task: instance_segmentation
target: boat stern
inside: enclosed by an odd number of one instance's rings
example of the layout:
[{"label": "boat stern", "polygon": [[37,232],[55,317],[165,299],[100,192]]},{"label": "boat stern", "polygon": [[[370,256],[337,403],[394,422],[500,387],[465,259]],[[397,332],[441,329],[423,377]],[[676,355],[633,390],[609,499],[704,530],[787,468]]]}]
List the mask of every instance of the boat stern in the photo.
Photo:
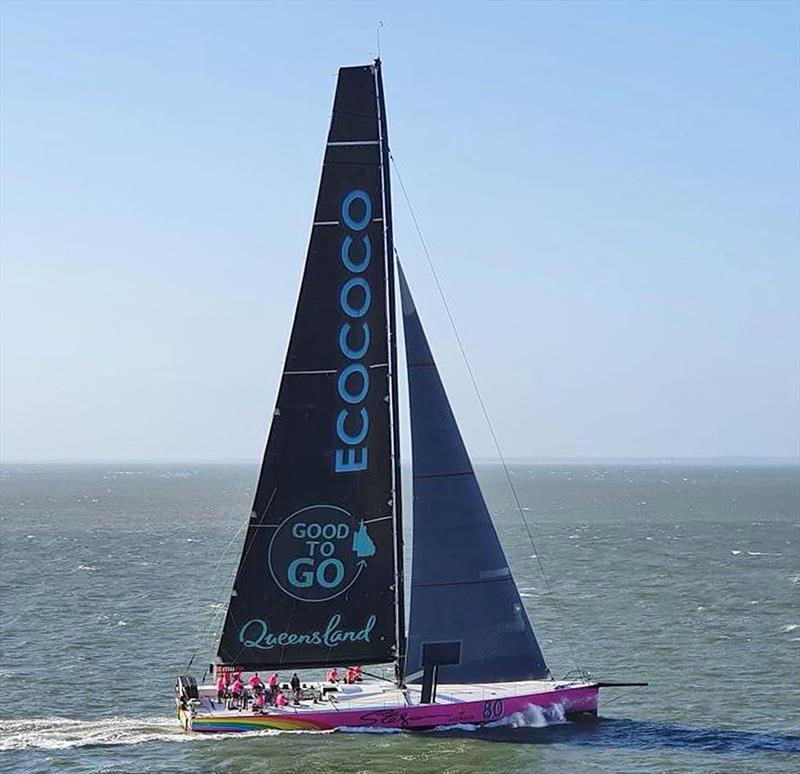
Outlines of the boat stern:
[{"label": "boat stern", "polygon": [[200,704],[198,687],[195,678],[191,676],[182,675],[177,678],[175,689],[176,695],[176,705],[177,717],[184,731],[188,732],[192,730],[192,721]]}]

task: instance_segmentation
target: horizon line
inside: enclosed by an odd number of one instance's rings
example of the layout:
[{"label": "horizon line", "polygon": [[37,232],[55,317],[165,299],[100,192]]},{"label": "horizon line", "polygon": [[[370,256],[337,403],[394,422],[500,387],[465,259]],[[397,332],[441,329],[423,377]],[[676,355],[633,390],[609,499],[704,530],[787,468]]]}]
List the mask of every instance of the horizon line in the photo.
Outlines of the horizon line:
[{"label": "horizon line", "polygon": [[[599,463],[612,464],[701,464],[705,463],[728,464],[785,464],[800,465],[800,456],[752,456],[730,455],[688,456],[668,456],[523,456],[505,457],[506,464],[595,464]],[[22,457],[18,458],[0,458],[0,466],[11,465],[84,465],[119,464],[142,465],[245,465],[260,466],[261,459],[239,457],[231,458],[188,458],[184,457],[164,458],[121,457],[73,458],[45,458]],[[477,456],[471,459],[476,464],[502,464],[501,457]]]}]

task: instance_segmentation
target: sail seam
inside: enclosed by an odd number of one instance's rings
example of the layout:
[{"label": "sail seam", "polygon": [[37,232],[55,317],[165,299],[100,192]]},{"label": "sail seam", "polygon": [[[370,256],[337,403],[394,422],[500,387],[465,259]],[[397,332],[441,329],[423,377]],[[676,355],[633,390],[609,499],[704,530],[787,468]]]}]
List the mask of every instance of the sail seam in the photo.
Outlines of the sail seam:
[{"label": "sail seam", "polygon": [[[340,225],[340,221],[314,221],[312,226],[336,226]],[[376,223],[382,223],[384,218],[373,218],[371,222]]]},{"label": "sail seam", "polygon": [[342,141],[328,142],[327,145],[329,147],[345,147],[350,146],[373,145],[380,145],[380,140],[357,140],[355,141]]},{"label": "sail seam", "polygon": [[305,370],[287,371],[283,371],[284,375],[301,375],[324,374],[333,374],[337,373],[337,369],[326,369],[322,370]]},{"label": "sail seam", "polygon": [[[304,375],[327,374],[334,374],[338,373],[338,369],[319,369],[317,370],[298,370],[284,371],[283,375]],[[368,365],[368,369],[388,368],[389,364],[385,362]]]},{"label": "sail seam", "polygon": [[474,472],[471,470],[468,471],[449,473],[425,474],[417,474],[413,475],[413,480],[426,479],[466,476],[473,476]]},{"label": "sail seam", "polygon": [[364,524],[370,524],[386,520],[393,519],[393,515],[389,515],[387,516],[378,517],[371,519],[364,519]]},{"label": "sail seam", "polygon": [[514,581],[510,574],[506,576],[494,578],[487,578],[475,580],[432,583],[421,583],[415,584],[412,582],[412,588],[423,588],[438,587],[460,585],[470,585]]},{"label": "sail seam", "polygon": [[342,161],[335,161],[327,158],[324,162],[325,167],[331,167],[335,166],[340,167],[351,167],[356,168],[371,167],[379,170],[379,165],[372,163],[353,161],[346,160]]},{"label": "sail seam", "polygon": [[[375,115],[370,115],[363,113],[339,109],[332,111],[332,118],[335,116],[348,116],[373,120],[378,117]],[[369,93],[371,97],[373,94],[362,90],[361,93],[365,94]]]}]

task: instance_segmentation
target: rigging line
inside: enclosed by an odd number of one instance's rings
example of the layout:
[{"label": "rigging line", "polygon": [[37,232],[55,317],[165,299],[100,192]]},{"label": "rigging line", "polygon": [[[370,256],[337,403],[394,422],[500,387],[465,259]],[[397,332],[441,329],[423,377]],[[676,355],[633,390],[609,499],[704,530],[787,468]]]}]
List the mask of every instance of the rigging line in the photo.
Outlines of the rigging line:
[{"label": "rigging line", "polygon": [[[199,638],[199,644],[194,648],[189,664],[190,667],[200,649],[205,649],[210,643],[211,636],[218,624],[220,618],[224,617],[224,611],[215,606],[222,603],[214,602],[209,618],[210,622]],[[225,556],[233,544],[239,537],[242,531],[248,525],[242,524],[237,530],[222,553],[212,574],[212,580],[216,578],[216,574]],[[209,586],[213,586],[213,582],[209,582]]]},{"label": "rigging line", "polygon": [[[390,150],[389,156],[425,256],[469,376],[471,383],[476,395],[511,492],[518,512],[542,574],[548,594],[554,602],[563,632],[564,626],[564,617],[558,597],[554,592],[526,517],[492,424],[470,363],[426,243],[395,158]],[[580,673],[584,672],[579,663],[569,638],[565,638],[572,660]]]},{"label": "rigging line", "polygon": [[[205,649],[210,642],[210,638],[219,622],[219,618],[224,617],[224,612],[216,608],[212,608],[209,618],[210,623],[202,633],[189,661],[190,667],[200,649]],[[210,594],[213,598],[213,589],[220,567],[228,552],[243,530],[248,526],[248,522],[242,522],[219,557],[208,583]],[[241,475],[238,481],[233,500],[227,509],[229,518],[233,515],[234,510],[238,510],[237,501],[244,488],[247,475]]]}]

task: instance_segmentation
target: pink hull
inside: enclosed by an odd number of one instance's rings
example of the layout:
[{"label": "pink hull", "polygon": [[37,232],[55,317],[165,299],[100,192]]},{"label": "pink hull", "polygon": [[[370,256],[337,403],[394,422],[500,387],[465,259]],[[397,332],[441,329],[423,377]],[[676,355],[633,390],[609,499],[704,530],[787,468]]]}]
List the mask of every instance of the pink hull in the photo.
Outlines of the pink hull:
[{"label": "pink hull", "polygon": [[568,687],[540,693],[509,696],[487,700],[432,704],[419,704],[394,707],[350,710],[300,711],[288,707],[281,711],[271,711],[267,713],[220,717],[197,715],[191,722],[191,730],[198,732],[237,732],[269,729],[290,730],[329,730],[340,728],[427,729],[458,724],[480,724],[498,721],[524,711],[532,705],[545,709],[554,705],[561,705],[565,714],[597,713],[598,688],[595,684],[576,687]]}]

